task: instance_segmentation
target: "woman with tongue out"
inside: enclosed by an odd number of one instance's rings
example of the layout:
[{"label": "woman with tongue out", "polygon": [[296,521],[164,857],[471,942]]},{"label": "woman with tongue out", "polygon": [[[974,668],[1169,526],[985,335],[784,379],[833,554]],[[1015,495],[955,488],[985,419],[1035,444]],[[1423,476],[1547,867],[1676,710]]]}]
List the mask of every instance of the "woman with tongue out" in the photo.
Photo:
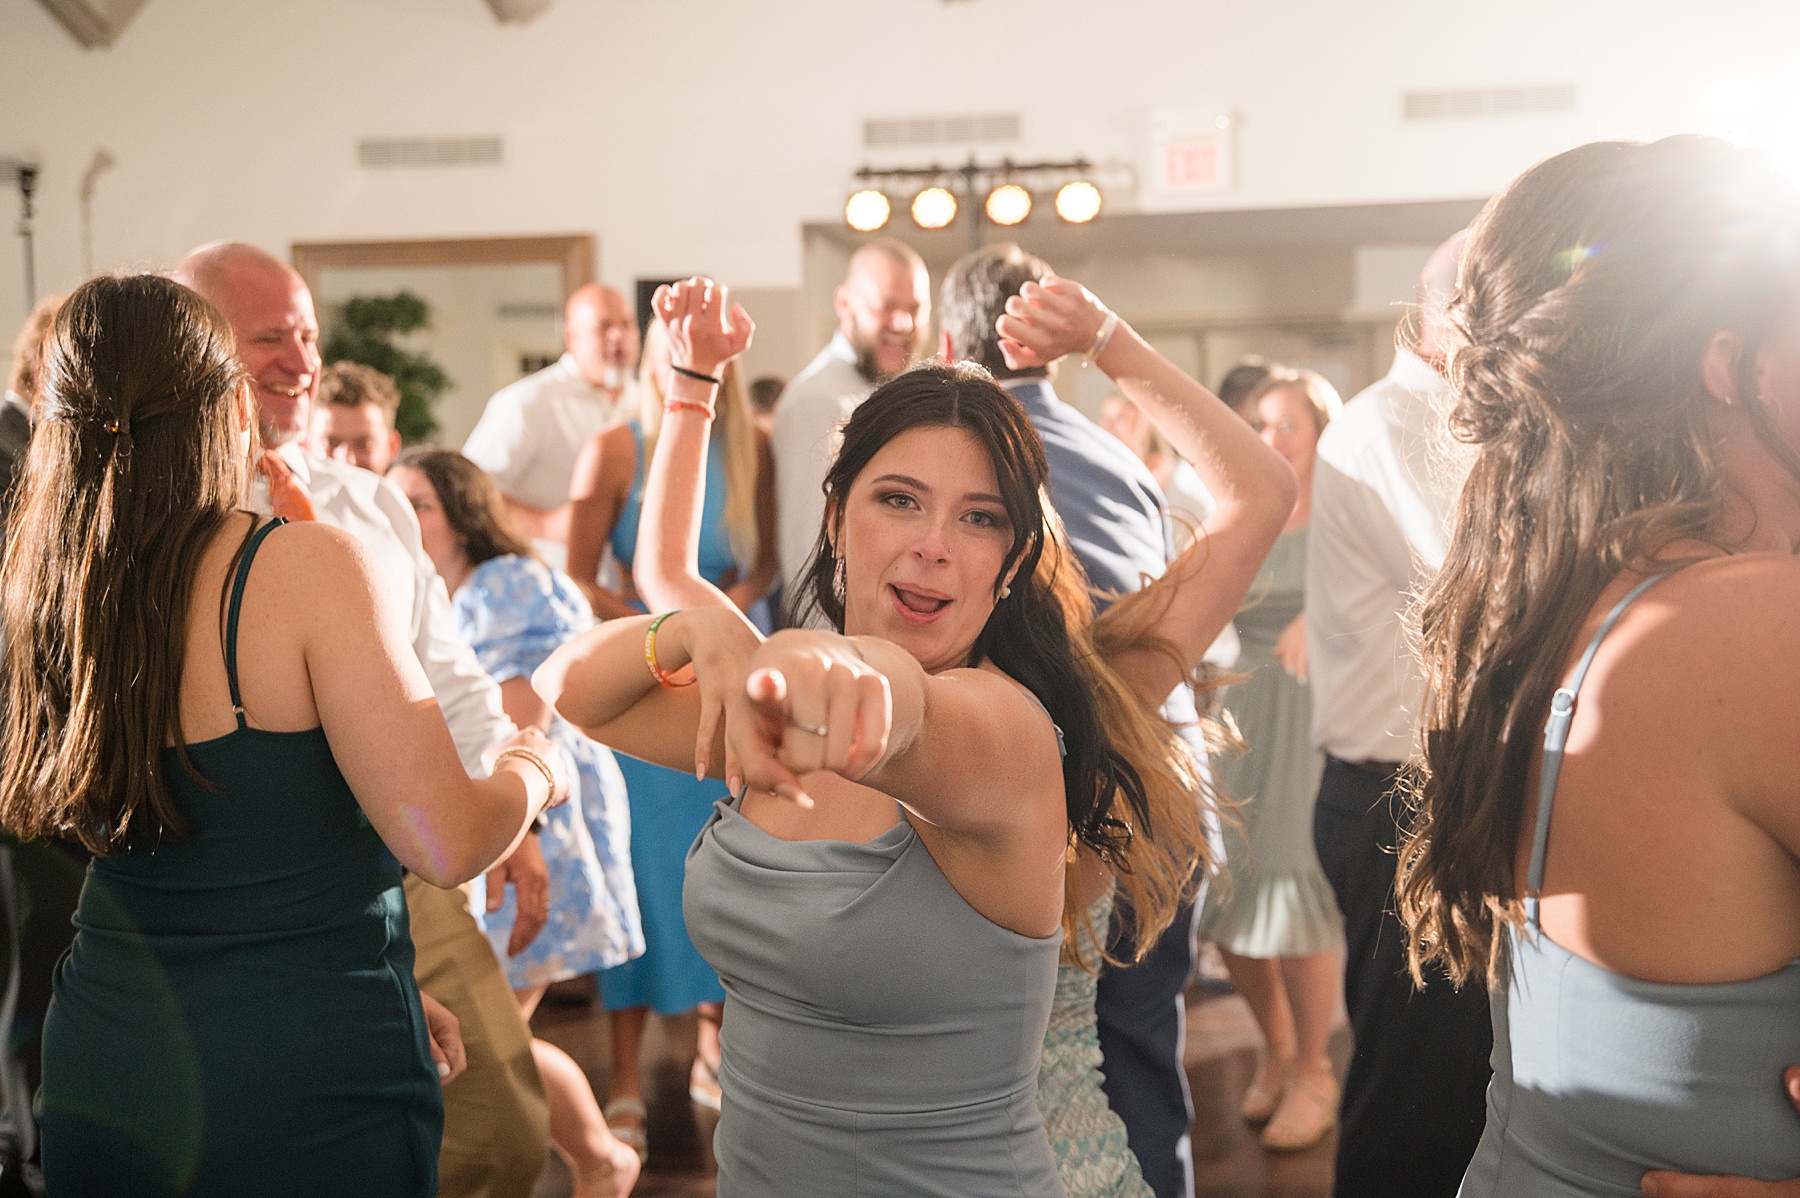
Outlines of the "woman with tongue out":
[{"label": "woman with tongue out", "polygon": [[654,762],[724,777],[732,790],[691,850],[684,898],[691,935],[726,983],[722,1114],[715,1143],[721,1196],[957,1193],[968,1198],[1048,1198],[1065,1193],[1036,1086],[1066,928],[1078,928],[1116,865],[1141,921],[1167,920],[1204,862],[1191,759],[1155,712],[1236,607],[1294,502],[1292,474],[1233,413],[1158,356],[1076,285],[1050,280],[1030,310],[1002,325],[1014,353],[1052,358],[1102,342],[1100,359],[1203,466],[1220,506],[1193,549],[1156,584],[1113,605],[1097,634],[1076,565],[1055,538],[1042,444],[1017,402],[976,367],[923,366],[882,385],[851,416],[826,486],[827,514],[808,576],[809,599],[840,633],[790,629],[765,640],[693,567],[712,401],[720,367],[748,347],[751,323],[716,284],[698,278],[657,293],[678,372],[646,488],[637,582],[659,616],[610,621],[557,651],[533,680],[564,717],[604,744]]}]

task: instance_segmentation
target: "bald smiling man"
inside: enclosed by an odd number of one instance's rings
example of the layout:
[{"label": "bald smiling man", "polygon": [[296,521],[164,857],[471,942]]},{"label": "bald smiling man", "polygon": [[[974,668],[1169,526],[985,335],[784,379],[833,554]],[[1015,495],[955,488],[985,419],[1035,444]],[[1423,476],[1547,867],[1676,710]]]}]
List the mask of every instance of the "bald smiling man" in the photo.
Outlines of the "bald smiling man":
[{"label": "bald smiling man", "polygon": [[566,543],[569,489],[578,455],[591,436],[616,419],[631,413],[625,398],[639,354],[639,328],[632,308],[618,290],[591,283],[576,290],[566,302],[564,332],[565,352],[556,363],[494,393],[462,452],[491,475],[521,526],[534,538]]}]

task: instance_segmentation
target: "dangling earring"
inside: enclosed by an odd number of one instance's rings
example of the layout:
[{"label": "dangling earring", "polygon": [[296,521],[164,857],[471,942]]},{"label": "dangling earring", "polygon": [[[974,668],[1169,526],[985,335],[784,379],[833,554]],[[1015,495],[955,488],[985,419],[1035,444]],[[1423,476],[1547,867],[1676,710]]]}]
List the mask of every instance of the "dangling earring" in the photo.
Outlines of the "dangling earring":
[{"label": "dangling earring", "polygon": [[841,556],[835,558],[832,587],[834,597],[840,606],[844,603],[846,595],[846,574],[845,559]]}]

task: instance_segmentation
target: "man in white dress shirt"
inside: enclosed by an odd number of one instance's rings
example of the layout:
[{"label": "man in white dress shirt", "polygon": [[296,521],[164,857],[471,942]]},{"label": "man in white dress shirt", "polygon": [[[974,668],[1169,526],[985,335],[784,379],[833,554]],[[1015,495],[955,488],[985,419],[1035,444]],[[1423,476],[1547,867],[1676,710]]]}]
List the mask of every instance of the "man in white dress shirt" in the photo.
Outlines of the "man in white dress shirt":
[{"label": "man in white dress shirt", "polygon": [[[459,637],[445,587],[421,546],[418,522],[407,500],[393,485],[366,470],[306,453],[301,444],[319,382],[318,327],[307,285],[288,265],[252,245],[226,242],[202,246],[185,257],[172,274],[217,305],[232,327],[255,397],[266,455],[253,505],[264,511],[319,519],[359,536],[377,562],[411,591],[411,637],[465,766],[473,775],[485,772],[484,755],[517,731],[501,708],[500,691]],[[446,1197],[529,1196],[548,1149],[548,1113],[525,1026],[503,972],[458,891],[440,891],[409,874],[406,889],[420,988],[457,1016],[467,1053],[468,1070],[445,1088],[445,1134],[440,1159],[440,1193]],[[535,909],[540,927],[547,911],[548,875],[535,836],[526,836],[519,850],[488,879],[514,883],[520,910]]]},{"label": "man in white dress shirt", "polygon": [[788,385],[775,405],[773,445],[776,472],[779,568],[788,605],[795,601],[799,577],[813,551],[824,513],[822,485],[836,451],[837,432],[848,415],[878,385],[906,369],[925,352],[930,334],[930,279],[924,262],[910,246],[889,237],[865,243],[852,255],[846,277],[833,296],[840,328],[825,348]]},{"label": "man in white dress shirt", "polygon": [[493,394],[462,452],[491,475],[523,529],[533,538],[566,544],[570,485],[579,453],[593,435],[616,420],[631,414],[624,402],[639,355],[639,329],[634,311],[620,291],[594,283],[578,288],[565,303],[565,352],[557,362]]},{"label": "man in white dress shirt", "polygon": [[1443,439],[1444,306],[1454,291],[1463,234],[1436,250],[1421,279],[1422,312],[1415,346],[1400,348],[1389,374],[1352,399],[1321,435],[1315,467],[1305,603],[1313,708],[1313,743],[1327,754],[1315,815],[1315,845],[1346,922],[1345,995],[1356,1046],[1342,1095],[1335,1187],[1337,1198],[1453,1198],[1483,1129],[1491,1033],[1485,988],[1473,983],[1458,993],[1440,975],[1416,991],[1406,970],[1404,929],[1392,912],[1401,799],[1394,788],[1407,762],[1414,759],[1423,682],[1407,629],[1407,613],[1415,595],[1442,563],[1461,477]]}]

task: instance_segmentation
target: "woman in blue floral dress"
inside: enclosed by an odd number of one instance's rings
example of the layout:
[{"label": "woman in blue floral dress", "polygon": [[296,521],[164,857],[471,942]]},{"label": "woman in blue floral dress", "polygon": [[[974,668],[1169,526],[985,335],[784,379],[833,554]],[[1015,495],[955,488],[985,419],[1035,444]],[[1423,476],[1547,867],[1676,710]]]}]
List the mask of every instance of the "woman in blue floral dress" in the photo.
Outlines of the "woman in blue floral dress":
[{"label": "woman in blue floral dress", "polygon": [[[413,449],[402,455],[389,472],[419,516],[423,545],[450,589],[460,633],[475,651],[479,664],[500,684],[506,713],[520,726],[538,725],[570,755],[580,779],[567,803],[546,813],[539,837],[551,885],[548,923],[524,944],[529,929],[515,929],[515,901],[509,890],[491,898],[479,878],[471,896],[472,908],[494,947],[528,1020],[549,984],[620,965],[645,951],[630,856],[630,821],[624,780],[610,751],[582,736],[554,714],[529,688],[530,674],[555,648],[593,623],[590,607],[572,580],[533,557],[528,543],[509,526],[500,494],[485,473],[455,450]],[[628,1194],[641,1165],[637,1154],[610,1133],[584,1073],[563,1051],[534,1037],[532,1050],[549,1100],[553,1143],[575,1173],[577,1198]]]}]

